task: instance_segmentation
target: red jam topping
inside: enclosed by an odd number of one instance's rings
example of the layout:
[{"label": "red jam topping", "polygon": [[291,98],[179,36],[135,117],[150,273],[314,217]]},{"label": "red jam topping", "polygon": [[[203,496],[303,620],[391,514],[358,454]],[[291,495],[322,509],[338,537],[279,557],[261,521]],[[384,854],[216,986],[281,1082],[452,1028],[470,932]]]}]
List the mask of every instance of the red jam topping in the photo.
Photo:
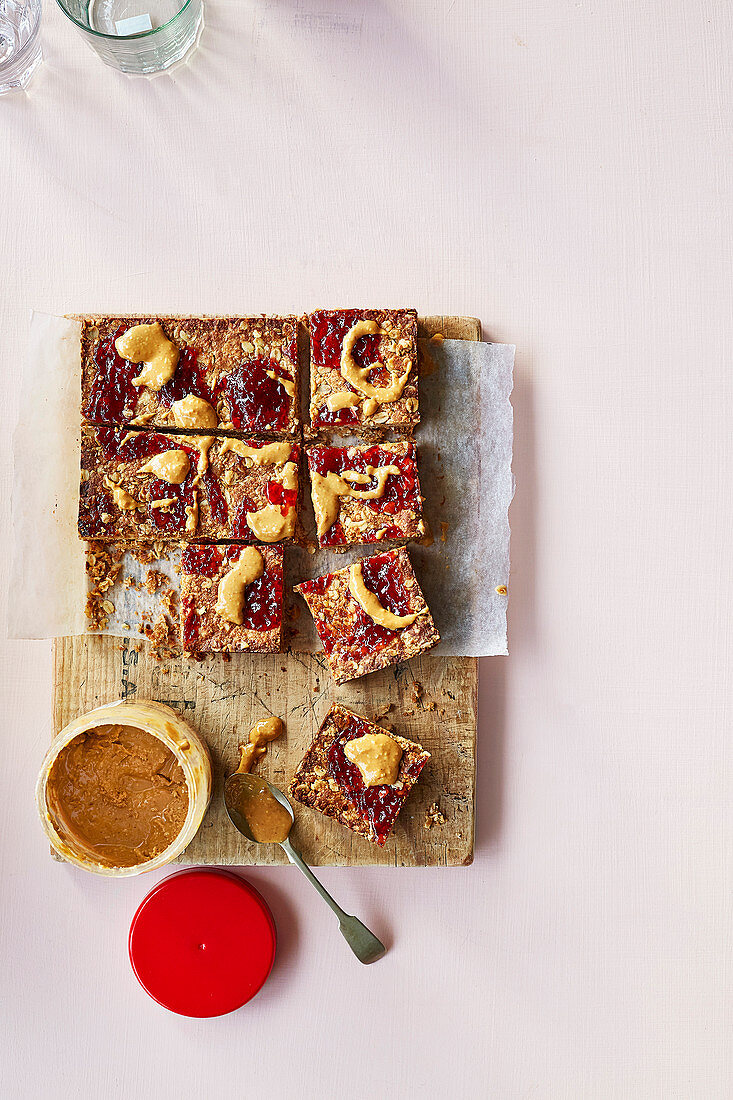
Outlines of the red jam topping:
[{"label": "red jam topping", "polygon": [[[283,589],[281,569],[277,565],[267,567],[261,577],[244,588],[243,629],[258,631],[265,631],[278,628],[281,624]],[[221,547],[200,545],[187,547],[183,552],[181,562],[182,573],[214,577],[220,572],[223,562],[237,562],[242,548],[238,546]],[[201,632],[206,630],[205,617],[197,615],[193,597],[185,596],[182,602],[182,626],[184,650],[195,650]]]},{"label": "red jam topping", "polygon": [[84,417],[93,422],[120,422],[125,419],[126,411],[130,416],[134,412],[141,389],[132,385],[132,379],[140,374],[140,364],[134,364],[122,358],[116,351],[115,342],[125,331],[125,326],[120,326],[109,338],[97,342],[94,349],[93,357],[96,370],[87,401],[82,410]]},{"label": "red jam topping", "polygon": [[245,587],[245,602],[243,628],[251,630],[262,631],[277,628],[281,624],[282,601],[282,577],[266,571],[262,577]]},{"label": "red jam topping", "polygon": [[261,358],[246,361],[221,379],[217,386],[217,395],[225,397],[229,405],[231,422],[238,430],[283,430],[287,427],[291,400],[284,386],[276,379],[270,378],[266,371],[271,371],[284,378],[292,379],[275,360]]},{"label": "red jam topping", "polygon": [[[406,787],[400,788],[384,784],[365,788],[359,769],[344,754],[343,747],[348,741],[374,732],[374,727],[365,720],[353,715],[346,728],[333,741],[328,751],[328,768],[331,776],[352,802],[379,845],[383,846],[398,814],[409,792]],[[425,762],[419,759],[406,763],[404,757],[400,769],[400,778],[408,777],[417,778]]]},{"label": "red jam topping", "polygon": [[175,444],[168,438],[158,433],[143,431],[129,432],[125,430],[109,427],[96,428],[96,435],[105,458],[128,462],[141,460],[170,449],[174,446],[178,449],[183,449],[191,457],[195,452],[176,440]]},{"label": "red jam topping", "polygon": [[196,350],[187,347],[180,350],[178,363],[173,376],[158,392],[160,404],[165,408],[169,408],[175,402],[184,398],[189,395],[194,395],[204,400],[214,407],[215,397],[207,382],[205,369],[197,363],[198,354]]},{"label": "red jam topping", "polygon": [[[198,450],[186,445],[177,437],[173,438],[155,432],[141,431],[131,432],[110,427],[98,427],[95,432],[105,459],[121,462],[136,462],[171,449],[182,449],[189,457],[191,468],[183,484],[172,484],[154,477],[147,483],[150,500],[174,498],[174,503],[164,509],[157,508],[149,510],[149,519],[157,529],[171,532],[185,530],[187,519],[186,507],[194,507],[194,479],[197,472]],[[201,485],[209,502],[212,518],[219,526],[226,523],[228,511],[226,501],[217,479],[209,466],[201,480]],[[90,530],[83,530],[80,517],[80,532],[85,538],[103,533],[104,526]],[[112,511],[108,499],[104,507],[96,506],[97,513],[107,510]]]},{"label": "red jam topping", "polygon": [[[338,311],[318,311],[310,316],[311,348],[314,365],[340,370],[343,339],[357,321],[364,319],[363,312],[355,310]],[[375,385],[386,385],[389,380],[389,372],[381,366],[380,339],[379,335],[366,335],[357,340],[352,353],[355,361],[359,367],[373,367],[369,380]],[[333,411],[323,405],[313,419],[314,426],[341,425],[353,424],[359,422],[359,415],[355,406]]]},{"label": "red jam topping", "polygon": [[286,489],[280,481],[268,481],[265,488],[265,494],[268,502],[274,505],[279,505],[283,516],[287,515],[288,511],[296,505],[298,493],[296,489]]},{"label": "red jam topping", "polygon": [[[355,310],[331,311],[316,311],[310,318],[311,345],[313,360],[316,365],[339,370],[341,363],[341,353],[344,338],[359,320],[365,319],[363,312]],[[353,357],[360,368],[380,363],[379,335],[368,335],[360,338],[354,346]]]},{"label": "red jam topping", "polygon": [[254,534],[247,522],[247,515],[257,510],[257,505],[248,497],[243,497],[239,503],[236,514],[232,522],[232,535],[243,542],[252,542],[256,540]]},{"label": "red jam topping", "polygon": [[328,574],[303,582],[300,586],[303,590],[310,594],[314,594],[322,596],[325,595],[327,589],[332,579],[332,574]]},{"label": "red jam topping", "polygon": [[181,559],[181,571],[190,575],[198,575],[212,578],[218,572],[223,560],[223,555],[220,547],[205,545],[191,545],[184,549]]},{"label": "red jam topping", "polygon": [[[401,472],[400,476],[388,475],[382,497],[364,501],[372,511],[381,515],[394,515],[405,508],[419,514],[421,506],[418,485],[415,443],[410,443],[406,455],[397,456],[375,445],[350,457],[344,447],[317,447],[308,452],[309,468],[325,477],[330,471],[341,475],[345,469],[366,474],[367,467],[377,468],[381,466],[396,465]],[[337,520],[321,539],[321,544],[326,546],[344,544],[346,540],[341,523]],[[398,526],[390,525],[383,537],[400,539],[403,535]],[[376,524],[374,530],[361,533],[361,541],[375,541]],[[359,489],[374,489],[377,483],[374,479],[367,484],[355,486]]]}]

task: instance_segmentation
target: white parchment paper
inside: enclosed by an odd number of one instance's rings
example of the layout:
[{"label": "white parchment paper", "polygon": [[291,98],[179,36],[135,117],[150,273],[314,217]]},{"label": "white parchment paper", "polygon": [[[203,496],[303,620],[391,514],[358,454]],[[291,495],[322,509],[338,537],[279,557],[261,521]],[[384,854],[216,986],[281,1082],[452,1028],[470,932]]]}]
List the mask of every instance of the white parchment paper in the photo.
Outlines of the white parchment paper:
[{"label": "white parchment paper", "polygon": [[[511,468],[513,420],[511,404],[514,347],[507,345],[448,340],[438,343],[420,341],[425,370],[420,381],[421,425],[417,433],[421,483],[433,543],[408,547],[417,576],[442,637],[435,654],[470,656],[506,654],[506,596],[495,590],[509,582],[509,537],[508,508],[514,491]],[[76,531],[79,470],[79,323],[35,312],[21,386],[21,411],[14,437],[13,554],[8,605],[8,635],[17,638],[45,638],[86,633],[89,627],[84,611],[87,589],[84,548]],[[109,596],[116,609],[106,634],[136,637],[145,617],[149,623],[157,614],[156,599],[139,588],[148,568],[125,555],[123,570]],[[345,566],[378,548],[361,547],[339,554],[327,551],[308,552],[288,547],[286,578],[292,583]],[[290,644],[294,650],[311,651],[320,647],[304,604],[295,597]],[[168,561],[155,566],[176,586],[175,552]],[[132,577],[136,584],[125,589],[125,577]]]}]

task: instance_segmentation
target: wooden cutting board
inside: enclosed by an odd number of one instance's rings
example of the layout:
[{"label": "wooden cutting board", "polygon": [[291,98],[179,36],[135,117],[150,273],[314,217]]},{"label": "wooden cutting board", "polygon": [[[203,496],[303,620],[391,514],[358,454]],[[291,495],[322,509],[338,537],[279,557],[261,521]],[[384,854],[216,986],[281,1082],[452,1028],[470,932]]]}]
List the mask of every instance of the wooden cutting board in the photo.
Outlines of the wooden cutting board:
[{"label": "wooden cutting board", "polygon": [[[250,844],[230,825],[221,800],[224,777],[238,766],[238,746],[258,718],[274,714],[286,720],[286,736],[272,744],[257,770],[283,790],[332,703],[336,701],[422,745],[433,755],[399,816],[392,837],[382,849],[312,810],[297,804],[293,841],[311,865],[453,866],[470,864],[473,858],[478,662],[474,659],[424,656],[338,687],[331,682],[322,654],[234,655],[231,662],[216,654],[201,664],[180,658],[158,662],[149,655],[147,643],[137,653],[135,640],[95,636],[57,638],[53,643],[53,709],[55,732],[81,713],[118,699],[153,699],[178,709],[205,738],[211,750],[214,769],[213,799],[200,831],[177,862],[184,864],[247,865],[287,863],[282,850]],[[480,321],[471,318],[433,317],[420,320],[420,335],[475,340],[480,339]],[[446,822],[425,828],[428,809],[436,802]]]}]

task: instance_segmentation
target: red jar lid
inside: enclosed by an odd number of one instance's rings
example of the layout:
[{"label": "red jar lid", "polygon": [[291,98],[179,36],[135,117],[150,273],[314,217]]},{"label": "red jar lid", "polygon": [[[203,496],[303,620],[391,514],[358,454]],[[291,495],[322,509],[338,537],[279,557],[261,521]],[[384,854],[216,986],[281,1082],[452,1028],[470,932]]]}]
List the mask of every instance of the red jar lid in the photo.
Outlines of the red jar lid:
[{"label": "red jar lid", "polygon": [[259,991],[269,975],[275,957],[276,929],[270,910],[260,894],[246,881],[231,872],[205,869],[179,871],[163,880],[143,900],[132,921],[129,938],[129,955],[136,977],[149,995],[168,1010],[190,1017],[211,1017],[225,1014],[240,1008]]}]

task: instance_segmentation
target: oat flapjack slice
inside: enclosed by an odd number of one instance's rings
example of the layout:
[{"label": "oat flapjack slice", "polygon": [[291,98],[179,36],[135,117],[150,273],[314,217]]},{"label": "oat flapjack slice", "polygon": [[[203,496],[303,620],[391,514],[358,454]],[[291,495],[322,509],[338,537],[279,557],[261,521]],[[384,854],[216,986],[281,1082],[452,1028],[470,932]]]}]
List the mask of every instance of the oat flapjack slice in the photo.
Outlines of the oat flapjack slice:
[{"label": "oat flapjack slice", "polygon": [[308,316],[310,343],[310,434],[326,431],[377,438],[388,430],[410,435],[419,421],[417,346],[417,312],[411,309],[342,309],[315,311]]},{"label": "oat flapjack slice", "polygon": [[406,740],[336,703],[330,710],[291,780],[288,790],[293,799],[322,813],[380,846],[386,843],[400,811],[431,755],[418,744]]},{"label": "oat flapjack slice", "polygon": [[299,430],[299,394],[298,317],[209,317],[93,316],[81,318],[81,418],[92,424],[161,427],[169,430],[200,431],[237,431],[278,436],[296,436]]},{"label": "oat flapjack slice", "polygon": [[185,654],[198,657],[211,653],[248,651],[261,652],[277,652],[281,650],[283,607],[283,549],[281,545],[261,545],[196,543],[184,547],[181,559],[181,642]]},{"label": "oat flapjack slice", "polygon": [[348,567],[302,583],[294,589],[306,599],[332,675],[336,683],[342,683],[415,656],[436,645],[440,637],[414,573],[408,554],[405,549],[395,549],[361,560]]}]

